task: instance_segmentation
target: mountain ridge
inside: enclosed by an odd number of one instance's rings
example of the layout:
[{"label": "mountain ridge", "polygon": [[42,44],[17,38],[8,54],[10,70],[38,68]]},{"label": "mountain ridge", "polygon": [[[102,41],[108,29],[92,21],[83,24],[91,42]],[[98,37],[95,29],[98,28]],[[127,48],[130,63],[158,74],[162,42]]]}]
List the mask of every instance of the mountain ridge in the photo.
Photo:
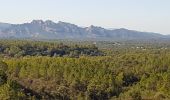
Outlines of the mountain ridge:
[{"label": "mountain ridge", "polygon": [[11,38],[9,37],[18,38],[30,38],[49,39],[88,39],[115,40],[130,40],[157,39],[170,37],[167,35],[163,35],[158,33],[148,32],[143,32],[132,30],[127,29],[123,28],[117,29],[108,29],[97,26],[92,25],[88,27],[81,27],[74,24],[69,23],[60,21],[57,23],[54,22],[50,20],[42,21],[44,20],[34,20],[30,23],[16,24],[0,23],[0,38]]}]

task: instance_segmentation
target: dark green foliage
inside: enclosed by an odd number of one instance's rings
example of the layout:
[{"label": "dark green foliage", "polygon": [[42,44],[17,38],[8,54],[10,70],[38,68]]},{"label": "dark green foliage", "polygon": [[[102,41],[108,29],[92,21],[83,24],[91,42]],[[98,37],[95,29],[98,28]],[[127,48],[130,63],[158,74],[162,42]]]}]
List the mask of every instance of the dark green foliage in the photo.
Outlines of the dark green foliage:
[{"label": "dark green foliage", "polygon": [[4,73],[6,72],[0,71],[0,85],[4,85],[2,84],[6,83],[7,79],[7,75]]},{"label": "dark green foliage", "polygon": [[131,96],[133,100],[142,100],[142,99],[141,95],[139,91],[134,91],[130,93],[130,97]]},{"label": "dark green foliage", "polygon": [[[2,45],[1,51],[3,59],[0,63],[0,77],[1,81],[0,88],[0,99],[24,100],[26,99],[59,100],[111,100],[109,99],[118,100],[170,100],[170,51],[168,42],[165,47],[168,49],[159,49],[166,45],[148,46],[151,44],[136,44],[136,43],[123,46],[118,46],[111,48],[102,48],[101,47],[99,51],[96,46],[92,45],[87,47],[83,45],[65,45],[61,43],[45,42],[37,42],[23,41],[23,43],[20,41],[15,41],[14,44],[11,42],[5,42],[1,41]],[[131,48],[131,45],[136,46],[140,45],[145,46],[146,49]],[[103,51],[106,55],[104,57],[102,54]],[[7,48],[3,50],[3,48]]]},{"label": "dark green foliage", "polygon": [[53,42],[47,42],[29,41],[15,41],[1,40],[0,43],[0,54],[7,57],[14,57],[31,56],[48,56],[52,57],[55,56],[59,56],[64,57],[62,56],[77,57],[86,55],[91,56],[101,56],[104,54],[100,51],[99,51],[97,47],[93,45],[78,45],[80,46],[73,44],[75,45],[64,45],[63,43]]},{"label": "dark green foliage", "polygon": [[2,85],[6,83],[7,81],[7,77],[6,73],[7,69],[7,64],[1,61],[0,62],[0,85]]}]

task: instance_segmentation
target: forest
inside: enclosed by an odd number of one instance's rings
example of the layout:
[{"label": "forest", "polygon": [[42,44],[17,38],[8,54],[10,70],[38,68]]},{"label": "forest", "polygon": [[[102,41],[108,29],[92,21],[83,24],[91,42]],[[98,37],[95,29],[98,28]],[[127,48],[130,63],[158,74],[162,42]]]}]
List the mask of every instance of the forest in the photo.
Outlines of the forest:
[{"label": "forest", "polygon": [[119,42],[111,41],[113,42],[105,41],[45,41],[23,40],[0,40],[0,100],[169,100],[170,98],[170,42],[165,41],[161,42],[143,41],[129,41]]}]

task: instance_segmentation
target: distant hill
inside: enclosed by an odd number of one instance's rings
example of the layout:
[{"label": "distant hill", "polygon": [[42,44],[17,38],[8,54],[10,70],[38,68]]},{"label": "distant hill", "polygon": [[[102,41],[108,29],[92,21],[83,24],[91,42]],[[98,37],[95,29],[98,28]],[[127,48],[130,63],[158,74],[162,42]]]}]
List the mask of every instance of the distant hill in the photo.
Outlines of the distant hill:
[{"label": "distant hill", "polygon": [[64,22],[59,21],[58,23],[48,20],[46,21],[38,20],[34,20],[30,23],[18,24],[14,24],[0,23],[0,38],[29,38],[48,39],[87,39],[106,40],[135,40],[152,39],[156,39],[169,38],[170,36],[162,35],[157,33],[143,32],[135,31],[122,28],[118,29],[106,29],[101,27],[97,27],[92,25],[89,27],[85,27],[85,28],[72,24]]},{"label": "distant hill", "polygon": [[0,30],[2,30],[10,27],[11,25],[12,24],[4,23],[0,23]]}]

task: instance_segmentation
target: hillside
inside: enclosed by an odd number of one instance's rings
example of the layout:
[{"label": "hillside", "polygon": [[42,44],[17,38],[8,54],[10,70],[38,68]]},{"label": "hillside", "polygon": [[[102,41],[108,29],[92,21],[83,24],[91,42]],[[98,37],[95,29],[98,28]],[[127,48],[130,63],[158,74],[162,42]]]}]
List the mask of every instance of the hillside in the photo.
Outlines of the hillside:
[{"label": "hillside", "polygon": [[18,24],[8,24],[0,23],[0,38],[29,38],[48,39],[78,39],[78,40],[82,39],[86,39],[105,40],[135,40],[154,39],[158,39],[167,38],[167,36],[156,33],[145,32],[141,32],[132,30],[124,29],[126,28],[114,29],[106,29],[101,27],[97,27],[92,25],[88,27],[83,28],[76,25],[64,22],[59,21],[58,23],[48,20],[46,21],[38,20],[34,20],[30,23]]}]

